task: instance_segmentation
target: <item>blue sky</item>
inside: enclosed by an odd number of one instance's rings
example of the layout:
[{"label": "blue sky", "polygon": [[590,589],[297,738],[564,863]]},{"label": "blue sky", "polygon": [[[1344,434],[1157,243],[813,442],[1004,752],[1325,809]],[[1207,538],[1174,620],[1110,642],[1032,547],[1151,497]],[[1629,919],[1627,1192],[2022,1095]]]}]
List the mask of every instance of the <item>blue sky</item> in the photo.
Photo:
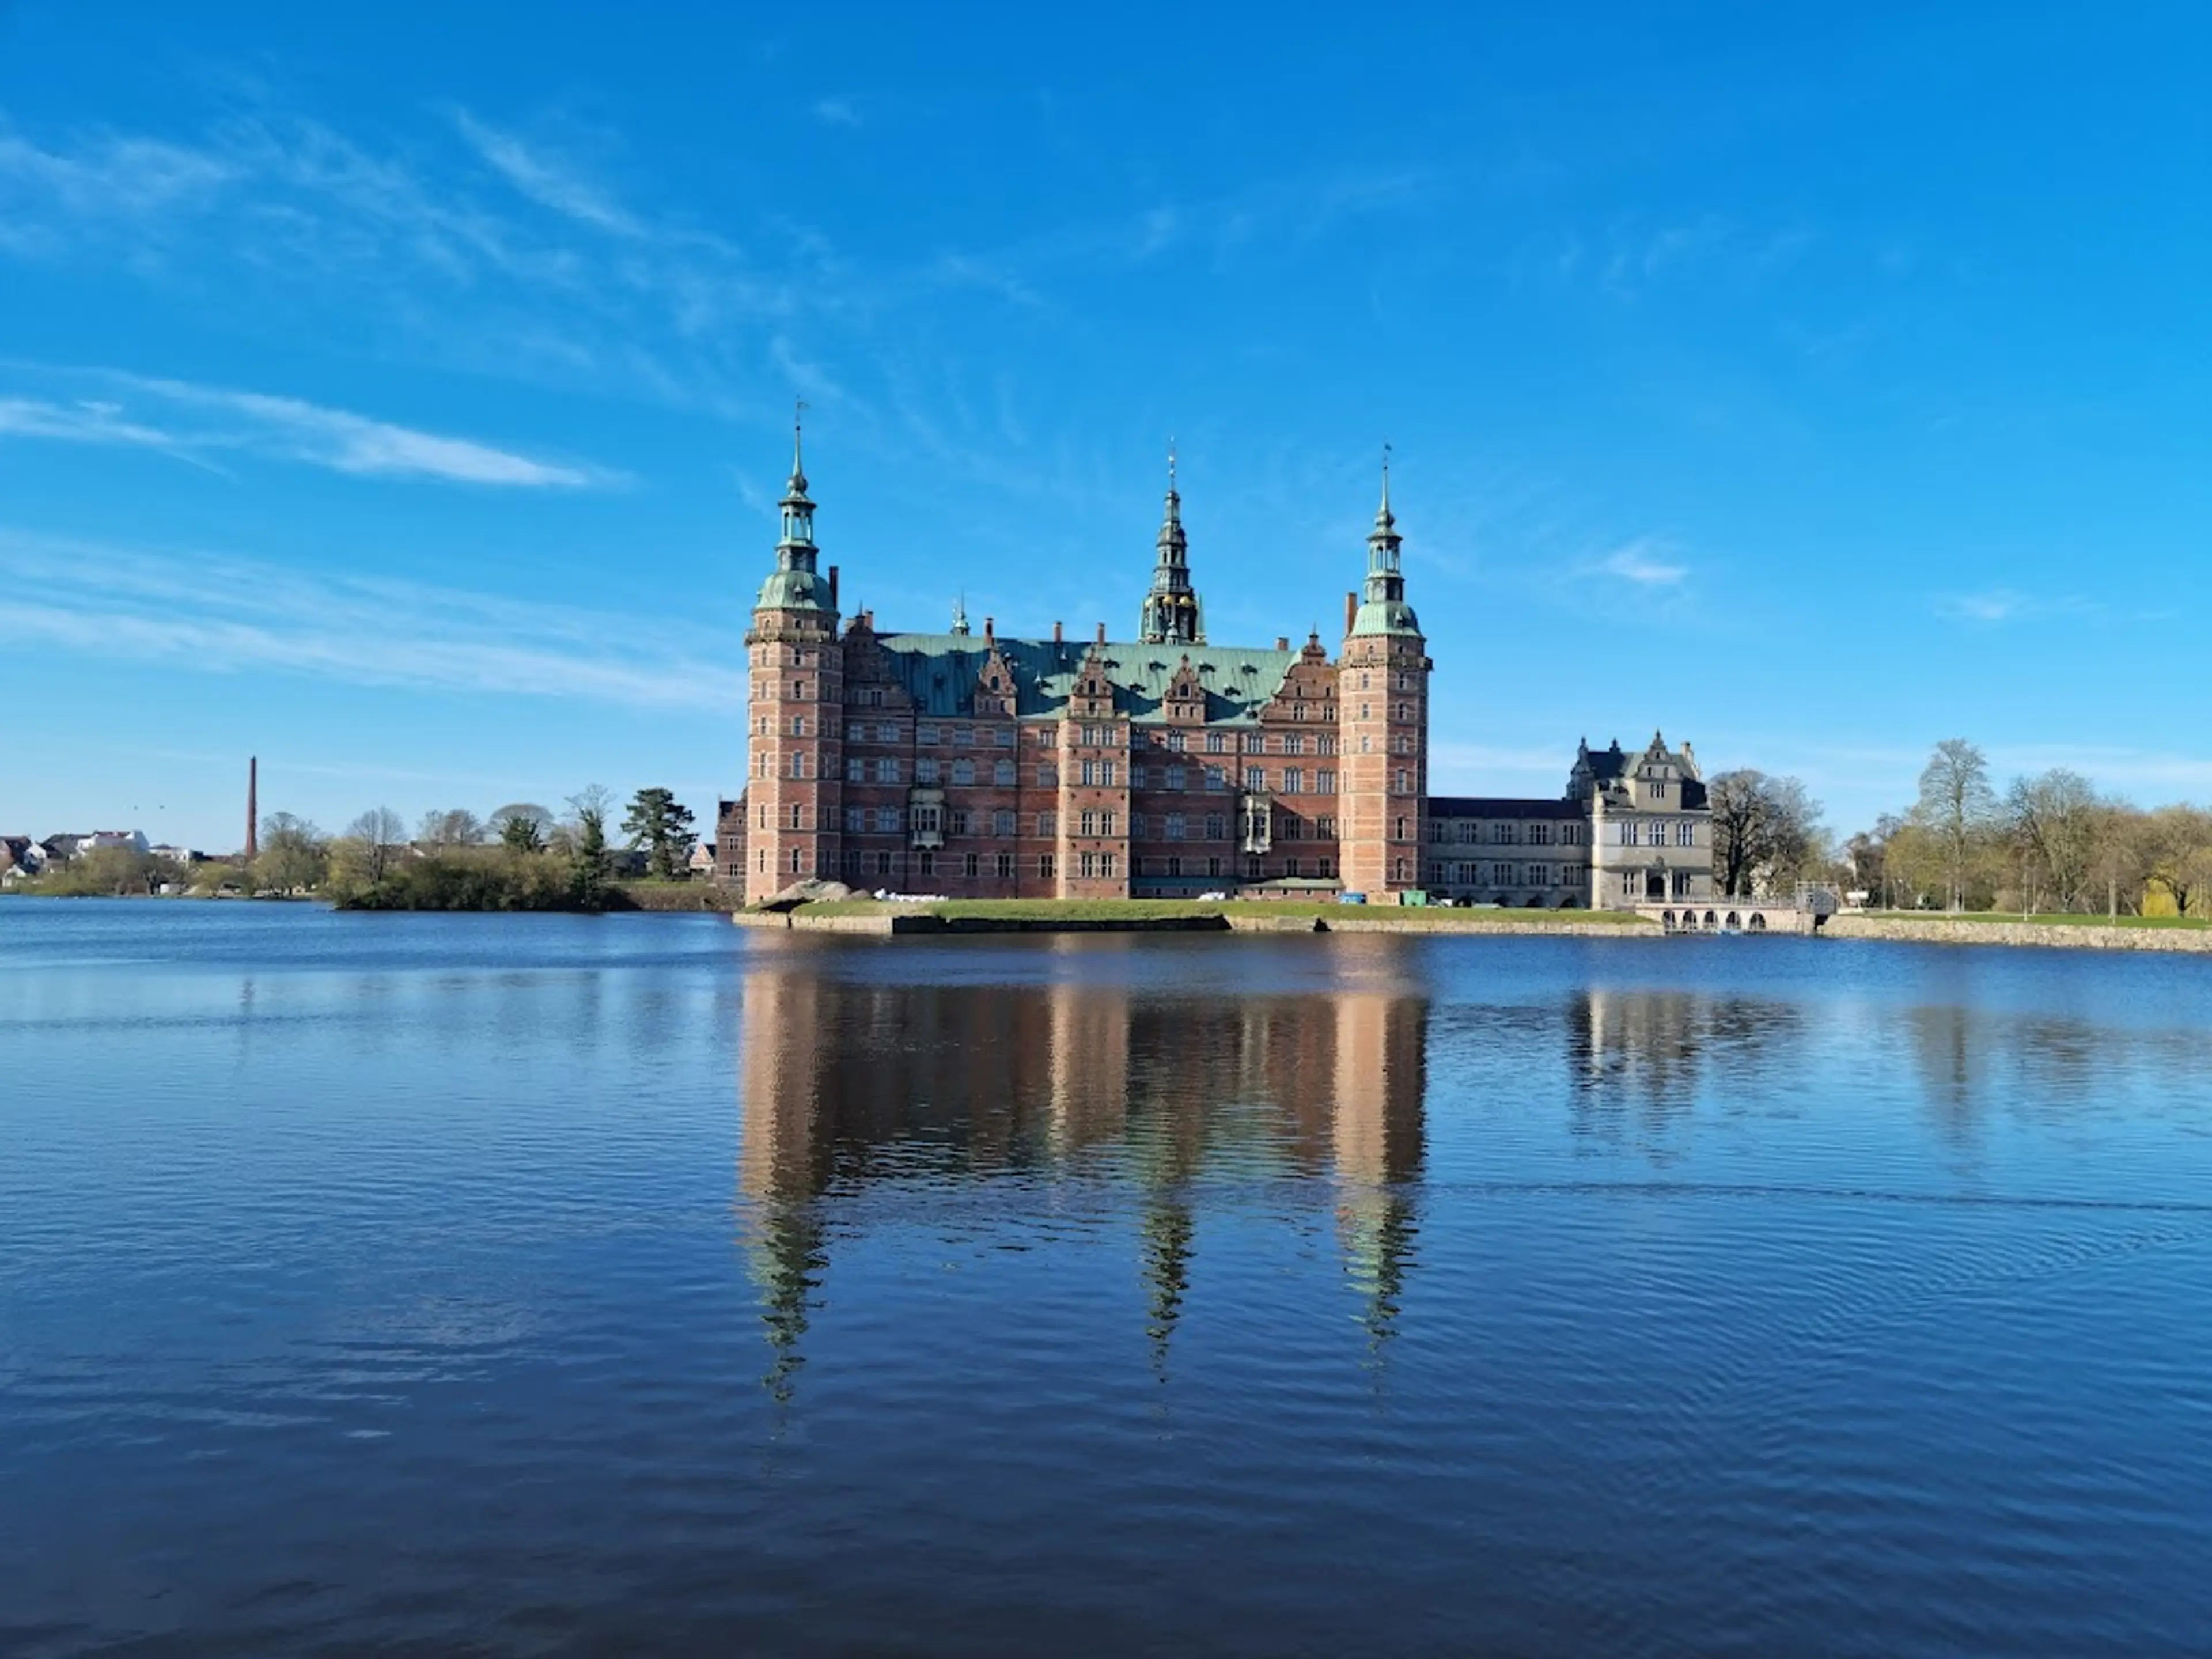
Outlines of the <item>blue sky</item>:
[{"label": "blue sky", "polygon": [[157,837],[234,846],[246,755],[262,757],[264,801],[336,827],[371,805],[418,811],[665,782],[704,811],[744,776],[740,635],[769,554],[793,398],[804,395],[824,554],[884,626],[943,627],[957,593],[1009,630],[1133,629],[1173,435],[1210,635],[1228,643],[1330,628],[1360,570],[1381,442],[1392,442],[1410,591],[1432,643],[1438,790],[1552,793],[1577,738],[1692,738],[1704,763],[1800,774],[1844,830],[1906,799],[1930,744],[1970,735],[2007,771],[2068,763],[2145,801],[2212,795],[2203,698],[2212,136],[2203,8],[944,8],[183,7],[0,1],[0,831],[137,824]]}]

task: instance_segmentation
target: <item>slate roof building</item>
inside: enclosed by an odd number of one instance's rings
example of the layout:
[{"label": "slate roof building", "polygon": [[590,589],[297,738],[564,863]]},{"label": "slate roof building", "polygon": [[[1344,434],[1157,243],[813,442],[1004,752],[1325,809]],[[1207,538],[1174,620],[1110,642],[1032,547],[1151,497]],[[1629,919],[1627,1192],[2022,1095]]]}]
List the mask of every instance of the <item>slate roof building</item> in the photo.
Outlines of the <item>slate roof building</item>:
[{"label": "slate roof building", "polygon": [[749,634],[750,757],[744,793],[722,804],[714,836],[720,875],[757,901],[811,876],[865,887],[972,897],[1178,896],[1208,892],[1360,891],[1382,902],[1421,886],[1431,659],[1406,590],[1386,462],[1361,590],[1346,595],[1344,637],[1261,648],[1212,644],[1191,571],[1172,455],[1152,581],[1140,600],[1134,638],[1024,638],[1000,635],[989,617],[976,634],[961,605],[943,634],[880,627],[870,611],[841,615],[837,568],[820,568],[811,500],[797,434],[774,565],[760,588]]}]

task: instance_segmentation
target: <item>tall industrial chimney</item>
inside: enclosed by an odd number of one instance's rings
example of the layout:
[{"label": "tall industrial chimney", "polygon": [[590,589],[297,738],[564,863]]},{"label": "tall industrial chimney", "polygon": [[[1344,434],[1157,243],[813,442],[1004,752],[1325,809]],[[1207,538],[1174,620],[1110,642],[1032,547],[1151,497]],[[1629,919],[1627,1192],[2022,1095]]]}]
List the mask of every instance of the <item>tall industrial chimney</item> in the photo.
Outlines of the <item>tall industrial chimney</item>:
[{"label": "tall industrial chimney", "polygon": [[250,862],[258,856],[258,757],[250,757],[245,848],[245,859]]}]

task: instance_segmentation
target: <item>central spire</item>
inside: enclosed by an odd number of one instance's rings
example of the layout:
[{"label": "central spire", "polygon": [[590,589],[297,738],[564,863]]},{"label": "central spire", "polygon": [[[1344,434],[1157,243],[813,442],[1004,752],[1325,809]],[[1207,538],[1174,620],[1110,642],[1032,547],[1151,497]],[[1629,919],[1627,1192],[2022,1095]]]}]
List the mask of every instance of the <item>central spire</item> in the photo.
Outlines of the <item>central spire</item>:
[{"label": "central spire", "polygon": [[1140,611],[1139,642],[1204,644],[1200,602],[1190,581],[1188,562],[1188,538],[1180,518],[1180,496],[1176,487],[1177,456],[1172,439],[1168,449],[1168,481],[1162,525],[1156,540],[1156,563],[1150,591]]}]

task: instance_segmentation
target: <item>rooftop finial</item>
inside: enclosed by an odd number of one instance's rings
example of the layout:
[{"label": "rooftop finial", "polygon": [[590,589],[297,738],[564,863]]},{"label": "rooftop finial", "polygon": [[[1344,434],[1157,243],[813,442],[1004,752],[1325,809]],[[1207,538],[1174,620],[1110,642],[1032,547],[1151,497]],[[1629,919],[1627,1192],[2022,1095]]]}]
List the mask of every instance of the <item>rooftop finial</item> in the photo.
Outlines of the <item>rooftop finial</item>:
[{"label": "rooftop finial", "polygon": [[971,631],[964,604],[964,589],[956,600],[951,632],[956,636],[969,636]]},{"label": "rooftop finial", "polygon": [[804,489],[805,482],[802,459],[802,439],[803,415],[808,405],[803,398],[798,398],[794,400],[793,477]]},{"label": "rooftop finial", "polygon": [[1382,450],[1382,484],[1381,504],[1378,517],[1386,521],[1390,518],[1389,495],[1389,475],[1392,448],[1389,441],[1385,440]]},{"label": "rooftop finial", "polygon": [[1176,450],[1175,440],[1171,434],[1168,447],[1168,478],[1170,492],[1174,492],[1176,487]]}]

